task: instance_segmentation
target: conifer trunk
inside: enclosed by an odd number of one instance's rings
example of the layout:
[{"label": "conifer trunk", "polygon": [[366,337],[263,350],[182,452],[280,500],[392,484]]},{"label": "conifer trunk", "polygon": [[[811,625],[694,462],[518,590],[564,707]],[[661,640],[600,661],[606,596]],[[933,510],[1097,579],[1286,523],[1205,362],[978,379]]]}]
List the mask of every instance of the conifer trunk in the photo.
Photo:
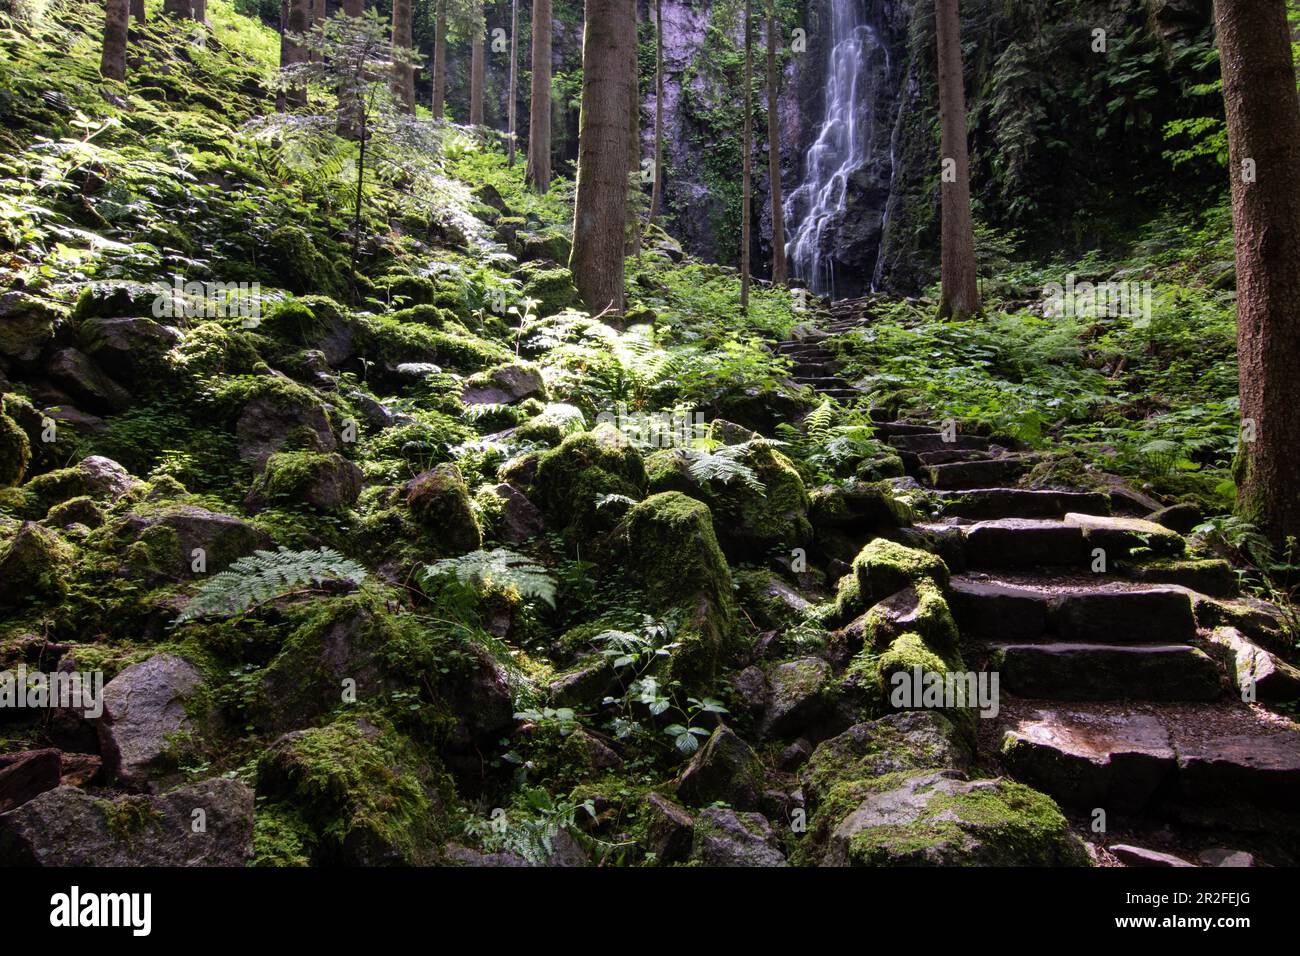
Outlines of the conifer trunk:
[{"label": "conifer trunk", "polygon": [[753,130],[752,115],[753,110],[752,97],[752,31],[751,26],[752,0],[745,0],[744,13],[744,63],[743,90],[742,187],[740,257],[740,306],[743,311],[748,309],[750,281],[751,206]]},{"label": "conifer trunk", "polygon": [[436,13],[431,108],[432,119],[441,121],[444,117],[446,66],[447,0],[437,0]]},{"label": "conifer trunk", "polygon": [[469,119],[470,124],[476,126],[482,126],[484,122],[484,89],[485,81],[484,40],[480,27],[472,38],[471,47],[470,114]]},{"label": "conifer trunk", "polygon": [[774,283],[784,284],[788,277],[785,250],[784,220],[781,175],[781,156],[778,109],[778,84],[777,51],[779,40],[775,12],[775,0],[768,0],[767,13],[767,47],[766,51],[767,109],[768,114],[767,125],[769,160],[769,183],[772,225],[772,277]]},{"label": "conifer trunk", "polygon": [[538,192],[547,192],[551,176],[551,0],[533,0],[529,134],[526,179]]},{"label": "conifer trunk", "polygon": [[970,198],[969,164],[958,0],[936,0],[936,19],[941,130],[941,299],[939,313],[941,318],[966,318],[980,311]]},{"label": "conifer trunk", "polygon": [[[392,46],[395,52],[399,48],[410,49],[412,45],[412,0],[393,0],[392,15]],[[410,64],[394,61],[393,66],[393,93],[406,112],[414,113],[414,71]]]},{"label": "conifer trunk", "polygon": [[507,108],[507,150],[508,166],[513,167],[516,161],[517,112],[518,78],[517,74],[518,64],[518,0],[512,0],[511,15],[510,61],[509,70]]},{"label": "conifer trunk", "polygon": [[106,9],[100,72],[105,78],[121,81],[126,80],[126,57],[129,22],[129,0],[106,0]]},{"label": "conifer trunk", "polygon": [[1237,274],[1239,386],[1242,433],[1237,464],[1238,512],[1261,528],[1274,544],[1284,549],[1288,538],[1300,538],[1300,363],[1300,113],[1285,0],[1216,0],[1215,7],[1227,119]]},{"label": "conifer trunk", "polygon": [[652,192],[650,202],[649,221],[652,225],[658,217],[662,200],[663,158],[663,127],[664,113],[663,104],[664,92],[662,6],[662,0],[655,0],[656,52],[656,71],[655,78],[656,100],[654,127],[654,158]]},{"label": "conifer trunk", "polygon": [[629,119],[627,115],[634,44],[633,0],[587,0],[583,47],[582,94],[573,241],[570,265],[579,294],[591,313],[623,311],[624,249],[627,222],[628,154]]}]

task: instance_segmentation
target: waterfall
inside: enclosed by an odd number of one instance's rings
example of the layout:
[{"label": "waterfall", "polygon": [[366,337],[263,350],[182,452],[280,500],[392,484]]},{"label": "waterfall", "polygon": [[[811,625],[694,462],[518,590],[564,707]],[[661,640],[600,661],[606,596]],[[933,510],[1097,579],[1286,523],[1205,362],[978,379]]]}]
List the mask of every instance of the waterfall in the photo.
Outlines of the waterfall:
[{"label": "waterfall", "polygon": [[833,233],[844,214],[850,175],[864,163],[873,134],[867,85],[871,81],[867,63],[874,57],[883,55],[888,73],[889,51],[867,19],[867,0],[828,0],[831,14],[829,46],[826,75],[825,112],[816,141],[807,153],[804,180],[789,196],[785,205],[786,219],[794,226],[786,250],[793,274],[805,280],[816,293],[834,296],[836,281],[834,261],[825,253],[829,233]]}]

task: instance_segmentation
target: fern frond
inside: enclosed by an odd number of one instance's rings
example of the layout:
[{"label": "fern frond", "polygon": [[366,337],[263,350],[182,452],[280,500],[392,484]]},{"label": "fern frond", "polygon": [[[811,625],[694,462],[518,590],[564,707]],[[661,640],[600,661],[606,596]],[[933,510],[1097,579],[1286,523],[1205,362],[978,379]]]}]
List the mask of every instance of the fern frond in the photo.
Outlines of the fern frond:
[{"label": "fern frond", "polygon": [[179,615],[177,624],[203,617],[229,617],[244,613],[251,608],[288,592],[306,583],[321,584],[330,580],[344,580],[358,586],[365,579],[367,572],[361,565],[328,548],[311,551],[291,551],[282,547],[275,551],[260,550],[237,560],[226,570],[214,575],[201,586]]},{"label": "fern frond", "polygon": [[539,599],[551,607],[555,607],[556,585],[548,570],[527,557],[505,548],[498,548],[491,551],[478,550],[458,557],[439,560],[425,569],[423,573],[425,581],[434,581],[443,576],[451,575],[464,582],[479,586],[494,584],[514,587],[522,597]]}]

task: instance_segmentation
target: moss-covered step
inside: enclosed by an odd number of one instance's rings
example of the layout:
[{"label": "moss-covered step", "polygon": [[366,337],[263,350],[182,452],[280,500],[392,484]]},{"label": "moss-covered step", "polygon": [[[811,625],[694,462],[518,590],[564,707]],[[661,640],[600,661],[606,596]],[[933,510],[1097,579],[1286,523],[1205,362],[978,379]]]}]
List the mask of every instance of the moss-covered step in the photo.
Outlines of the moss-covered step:
[{"label": "moss-covered step", "polygon": [[1030,469],[1034,460],[1028,456],[1006,456],[979,461],[956,462],[926,466],[924,470],[926,480],[934,488],[944,490],[960,490],[985,487],[1017,479]]},{"label": "moss-covered step", "polygon": [[999,671],[1002,689],[1026,697],[1061,700],[1099,700],[1208,701],[1217,699],[1224,693],[1219,671],[1214,661],[1203,652],[1186,644],[1124,646],[1082,643],[998,645],[994,650],[989,669]]}]

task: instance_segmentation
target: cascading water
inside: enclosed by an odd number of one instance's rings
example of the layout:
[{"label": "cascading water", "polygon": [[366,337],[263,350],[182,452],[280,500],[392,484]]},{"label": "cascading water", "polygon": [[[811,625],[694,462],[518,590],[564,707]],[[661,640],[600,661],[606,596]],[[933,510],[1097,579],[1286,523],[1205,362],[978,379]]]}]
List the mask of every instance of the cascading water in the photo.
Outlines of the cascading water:
[{"label": "cascading water", "polygon": [[825,254],[829,230],[833,232],[843,217],[850,177],[865,161],[874,131],[869,116],[871,99],[866,88],[877,72],[868,68],[874,59],[883,56],[886,76],[889,72],[889,51],[868,21],[867,0],[830,0],[830,36],[825,95],[825,112],[815,144],[808,150],[804,177],[800,186],[790,194],[785,206],[786,217],[794,228],[786,249],[793,274],[805,280],[815,293],[835,296],[835,261]]}]

